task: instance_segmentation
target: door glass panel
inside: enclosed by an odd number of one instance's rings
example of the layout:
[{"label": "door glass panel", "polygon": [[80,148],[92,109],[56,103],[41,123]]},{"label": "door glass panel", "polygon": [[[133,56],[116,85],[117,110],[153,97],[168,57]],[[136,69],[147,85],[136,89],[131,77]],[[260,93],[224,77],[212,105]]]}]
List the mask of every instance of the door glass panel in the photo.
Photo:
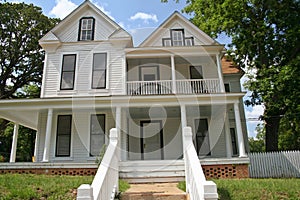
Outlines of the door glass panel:
[{"label": "door glass panel", "polygon": [[207,119],[197,119],[195,120],[196,140],[196,147],[198,156],[206,156],[211,154],[210,149],[209,139],[208,128],[208,124]]},{"label": "door glass panel", "polygon": [[142,142],[143,140],[142,147],[142,152],[143,154],[142,159],[149,160],[158,160],[162,159],[162,150],[161,131],[161,123],[159,122],[141,122],[142,136]]}]

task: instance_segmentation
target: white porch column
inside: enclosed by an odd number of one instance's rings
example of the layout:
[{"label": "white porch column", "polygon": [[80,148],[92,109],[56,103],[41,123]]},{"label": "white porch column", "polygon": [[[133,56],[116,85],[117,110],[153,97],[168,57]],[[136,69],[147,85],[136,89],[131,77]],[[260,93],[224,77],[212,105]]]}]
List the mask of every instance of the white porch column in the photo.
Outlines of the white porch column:
[{"label": "white porch column", "polygon": [[[123,150],[122,146],[123,148],[123,143],[124,141],[120,141],[121,140],[122,140],[121,133],[121,107],[116,107],[116,123],[117,137],[119,141],[118,145],[119,143],[119,155],[123,158],[124,156],[122,150]],[[110,138],[111,140],[111,135]]]},{"label": "white porch column", "polygon": [[50,144],[52,128],[53,109],[51,108],[49,108],[48,111],[47,121],[46,130],[45,142],[44,147],[43,158],[42,162],[49,162],[49,156]]},{"label": "white porch column", "polygon": [[225,124],[225,134],[226,148],[226,152],[227,158],[231,158],[232,156],[232,146],[231,135],[229,121],[228,112],[226,113]]},{"label": "white porch column", "polygon": [[38,151],[39,139],[39,133],[37,130],[36,132],[35,144],[34,151],[34,158],[33,162],[37,162]]},{"label": "white porch column", "polygon": [[221,59],[219,54],[216,54],[216,58],[218,71],[218,74],[220,82],[220,88],[222,93],[226,92],[225,91],[225,88],[223,78],[222,69],[221,65],[220,60]]},{"label": "white porch column", "polygon": [[17,123],[14,124],[13,138],[10,157],[10,162],[13,162],[11,163],[15,162],[16,156],[17,143],[18,137],[19,124]]},{"label": "white porch column", "polygon": [[187,126],[186,109],[186,106],[184,105],[180,105],[181,113],[181,119],[182,133],[184,128],[185,127]]},{"label": "white porch column", "polygon": [[172,76],[172,93],[175,94],[176,94],[176,89],[177,91],[176,86],[176,77],[175,62],[174,55],[171,55],[171,70],[172,74],[171,72]]},{"label": "white porch column", "polygon": [[247,156],[245,151],[245,147],[243,135],[242,131],[241,122],[239,107],[239,103],[234,103],[234,108],[235,118],[236,126],[237,136],[239,152],[239,157],[245,157]]},{"label": "white porch column", "polygon": [[118,131],[118,137],[120,137],[121,122],[121,107],[116,107],[116,127]]}]

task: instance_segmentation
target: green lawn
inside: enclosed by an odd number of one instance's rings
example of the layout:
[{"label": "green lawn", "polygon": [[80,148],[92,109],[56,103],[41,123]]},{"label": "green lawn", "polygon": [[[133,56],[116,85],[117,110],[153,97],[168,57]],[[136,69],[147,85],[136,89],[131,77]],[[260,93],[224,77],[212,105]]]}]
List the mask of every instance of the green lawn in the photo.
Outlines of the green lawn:
[{"label": "green lawn", "polygon": [[55,176],[37,175],[21,174],[23,175],[15,174],[5,174],[0,176],[0,200],[38,200],[42,199],[53,200],[71,200],[76,199],[76,188],[85,183],[91,184],[94,176]]},{"label": "green lawn", "polygon": [[251,199],[260,200],[284,200],[282,199],[291,200],[300,200],[300,179],[244,179],[222,180],[214,180],[217,185],[219,195],[221,200],[238,200]]},{"label": "green lawn", "polygon": [[[21,174],[23,175],[15,174],[8,174],[4,175],[0,175],[0,200],[39,200],[44,199],[51,200],[71,200],[76,199],[76,190],[81,184],[86,183],[91,184],[94,176],[55,176],[37,175]],[[282,199],[296,200],[300,200],[300,179],[229,179],[225,180],[220,179],[214,180],[217,185],[219,195],[221,200],[284,200]],[[120,190],[124,191],[128,188],[128,184],[124,181],[120,181]],[[185,185],[183,181],[180,185],[184,190]]]},{"label": "green lawn", "polygon": [[[213,180],[217,185],[219,197],[222,200],[300,200],[300,179],[219,179],[217,180]],[[185,190],[185,183],[181,181],[178,185],[179,188]]]}]

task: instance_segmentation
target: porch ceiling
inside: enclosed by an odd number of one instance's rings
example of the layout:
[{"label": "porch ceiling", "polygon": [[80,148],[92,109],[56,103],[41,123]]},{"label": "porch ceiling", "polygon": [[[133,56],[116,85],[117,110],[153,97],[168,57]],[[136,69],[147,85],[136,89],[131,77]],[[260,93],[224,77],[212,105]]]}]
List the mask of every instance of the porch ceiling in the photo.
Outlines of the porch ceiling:
[{"label": "porch ceiling", "polygon": [[12,110],[10,111],[0,111],[0,118],[2,118],[12,122],[17,123],[24,126],[32,129],[37,130],[38,123],[38,119],[39,111],[37,110],[28,111],[20,110]]}]

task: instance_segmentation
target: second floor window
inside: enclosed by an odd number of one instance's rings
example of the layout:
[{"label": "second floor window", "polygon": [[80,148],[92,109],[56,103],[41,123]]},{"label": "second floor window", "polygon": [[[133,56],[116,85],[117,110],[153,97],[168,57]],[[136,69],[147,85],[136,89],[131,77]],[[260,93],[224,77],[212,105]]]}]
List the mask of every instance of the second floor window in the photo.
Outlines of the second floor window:
[{"label": "second floor window", "polygon": [[74,89],[74,80],[75,74],[76,58],[76,54],[69,54],[67,55],[63,55],[62,67],[61,78],[61,82],[60,89],[63,90],[70,90]]},{"label": "second floor window", "polygon": [[105,53],[95,53],[93,57],[93,63],[92,80],[92,88],[95,89],[105,89],[106,87],[106,68],[107,62],[106,64],[107,54]]},{"label": "second floor window", "polygon": [[82,18],[80,19],[79,30],[79,37],[78,39],[79,41],[94,40],[94,31],[95,23],[95,19],[91,17],[86,17],[88,18]]}]

